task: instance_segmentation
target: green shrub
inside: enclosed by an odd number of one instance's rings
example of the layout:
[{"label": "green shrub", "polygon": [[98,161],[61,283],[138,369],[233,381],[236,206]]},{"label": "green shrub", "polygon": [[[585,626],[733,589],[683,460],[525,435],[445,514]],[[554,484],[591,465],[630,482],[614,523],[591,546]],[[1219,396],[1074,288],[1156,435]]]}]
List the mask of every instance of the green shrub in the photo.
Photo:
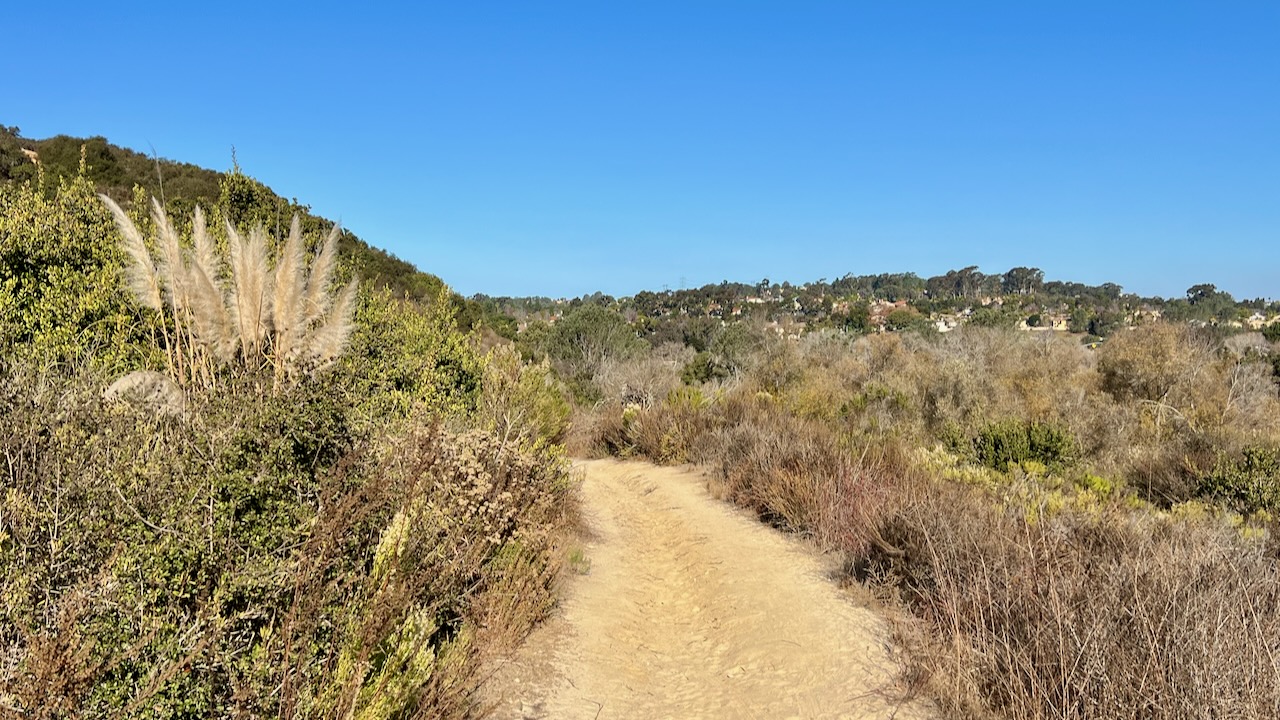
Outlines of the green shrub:
[{"label": "green shrub", "polygon": [[[571,509],[566,462],[554,442],[564,431],[568,407],[546,367],[522,367],[516,355],[491,356],[486,364],[467,336],[457,331],[447,288],[425,306],[366,291],[359,297],[350,344],[330,372],[282,372],[259,363],[229,369],[224,363],[198,375],[201,381],[173,386],[177,410],[160,414],[146,399],[104,400],[104,389],[119,373],[179,361],[191,381],[192,355],[167,354],[211,338],[162,311],[137,314],[120,286],[121,255],[106,211],[84,179],[63,185],[50,199],[29,187],[0,187],[0,709],[25,717],[460,717],[470,712],[485,643],[513,642],[550,607],[557,565],[553,547]],[[279,261],[272,275],[295,288],[327,286],[316,267],[303,274],[300,235],[283,243],[290,259]],[[168,257],[194,272],[175,231],[165,230]],[[155,270],[145,240],[134,243],[136,271]],[[283,349],[279,312],[269,342]],[[143,231],[129,222],[121,223],[137,242]]]},{"label": "green shrub", "polygon": [[981,464],[997,470],[1005,470],[1012,464],[1034,461],[1049,466],[1061,465],[1073,457],[1076,443],[1068,431],[1047,423],[1007,420],[987,425],[979,431],[973,442],[973,447],[976,459]]},{"label": "green shrub", "polygon": [[361,422],[374,423],[394,417],[407,417],[413,409],[462,416],[473,411],[482,381],[482,362],[471,343],[455,327],[453,311],[445,288],[433,302],[424,304],[396,298],[387,290],[364,291],[355,313],[355,330],[337,371],[352,390]]},{"label": "green shrub", "polygon": [[557,320],[553,325],[533,324],[522,334],[519,344],[524,355],[534,360],[549,359],[561,379],[573,392],[580,401],[593,402],[602,398],[601,389],[594,380],[605,361],[611,359],[627,359],[635,357],[646,349],[646,344],[638,338],[635,330],[617,313],[595,304],[588,304],[572,309]]},{"label": "green shrub", "polygon": [[120,280],[123,256],[113,239],[115,235],[110,216],[93,193],[93,184],[83,177],[61,182],[50,197],[32,184],[0,184],[0,354],[20,353],[43,362],[90,362],[118,371],[150,352],[132,343],[144,337],[130,310]]},{"label": "green shrub", "polygon": [[729,377],[730,373],[729,369],[717,361],[715,357],[708,351],[698,352],[684,367],[681,372],[681,381],[687,385],[695,385]]},{"label": "green shrub", "polygon": [[1223,502],[1238,512],[1249,513],[1261,510],[1273,513],[1280,510],[1280,449],[1270,449],[1251,447],[1244,450],[1239,459],[1220,459],[1214,469],[1201,477],[1200,490],[1202,494]]},{"label": "green shrub", "polygon": [[564,387],[554,378],[548,363],[523,364],[518,352],[510,346],[497,346],[484,359],[482,385],[477,404],[477,421],[483,427],[521,446],[541,441],[561,442],[568,428],[571,411]]}]

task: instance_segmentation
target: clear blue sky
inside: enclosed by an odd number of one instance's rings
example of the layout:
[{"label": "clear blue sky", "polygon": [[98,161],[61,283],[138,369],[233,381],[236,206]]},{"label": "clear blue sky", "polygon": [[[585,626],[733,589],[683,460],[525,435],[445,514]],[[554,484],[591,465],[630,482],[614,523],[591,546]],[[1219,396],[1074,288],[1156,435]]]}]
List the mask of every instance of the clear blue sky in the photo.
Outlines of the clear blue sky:
[{"label": "clear blue sky", "polygon": [[1240,297],[1280,297],[1280,2],[807,2],[803,1],[300,3],[230,1],[214,3],[21,2],[5,8],[5,85],[0,92],[0,120],[31,137],[102,134],[119,144],[218,169],[229,169],[233,144],[243,170],[469,294],[573,296],[596,290],[616,294],[729,280],[804,280],[889,271],[914,271],[925,277],[972,264],[996,273],[1017,265],[1040,266],[1050,279],[1119,283],[1132,292],[1171,296],[1208,281]]}]

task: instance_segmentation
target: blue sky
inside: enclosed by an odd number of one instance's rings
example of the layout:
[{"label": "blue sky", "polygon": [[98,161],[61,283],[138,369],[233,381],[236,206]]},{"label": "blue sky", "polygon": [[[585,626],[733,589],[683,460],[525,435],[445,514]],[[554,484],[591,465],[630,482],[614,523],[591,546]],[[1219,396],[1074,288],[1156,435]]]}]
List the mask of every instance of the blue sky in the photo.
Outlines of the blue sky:
[{"label": "blue sky", "polygon": [[597,290],[615,294],[731,280],[804,280],[911,270],[925,277],[972,264],[992,273],[1020,265],[1041,267],[1050,279],[1119,283],[1131,292],[1176,296],[1195,283],[1212,282],[1240,297],[1280,297],[1280,2],[751,2],[664,2],[216,3],[26,3],[6,9],[6,86],[0,94],[0,121],[32,137],[100,134],[119,144],[218,169],[229,169],[233,144],[244,171],[469,294],[574,296]]}]

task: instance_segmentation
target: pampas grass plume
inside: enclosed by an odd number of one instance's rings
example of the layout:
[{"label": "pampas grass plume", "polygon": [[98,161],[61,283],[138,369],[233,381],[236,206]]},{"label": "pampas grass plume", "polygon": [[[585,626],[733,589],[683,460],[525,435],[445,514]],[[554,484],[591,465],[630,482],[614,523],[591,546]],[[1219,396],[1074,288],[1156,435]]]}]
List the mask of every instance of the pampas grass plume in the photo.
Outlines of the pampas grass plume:
[{"label": "pampas grass plume", "polygon": [[214,379],[209,359],[228,364],[237,360],[251,372],[268,364],[273,367],[276,385],[307,370],[316,370],[341,355],[351,334],[358,285],[354,279],[334,298],[328,291],[336,265],[338,226],[331,228],[308,269],[300,218],[295,216],[274,263],[270,262],[266,233],[259,224],[244,236],[229,221],[226,225],[230,266],[228,272],[209,232],[203,211],[198,206],[193,213],[191,250],[184,250],[180,237],[161,204],[153,199],[151,213],[156,229],[157,262],[138,228],[114,200],[101,196],[122,232],[124,249],[130,261],[125,270],[130,288],[141,304],[158,312],[170,314],[176,332],[172,346],[165,335],[170,369],[179,382]]},{"label": "pampas grass plume", "polygon": [[156,311],[162,310],[163,304],[160,283],[157,269],[143,237],[136,225],[116,202],[104,194],[99,194],[99,198],[103,201],[112,215],[124,239],[123,248],[130,262],[125,266],[125,273],[129,288],[141,305]]}]

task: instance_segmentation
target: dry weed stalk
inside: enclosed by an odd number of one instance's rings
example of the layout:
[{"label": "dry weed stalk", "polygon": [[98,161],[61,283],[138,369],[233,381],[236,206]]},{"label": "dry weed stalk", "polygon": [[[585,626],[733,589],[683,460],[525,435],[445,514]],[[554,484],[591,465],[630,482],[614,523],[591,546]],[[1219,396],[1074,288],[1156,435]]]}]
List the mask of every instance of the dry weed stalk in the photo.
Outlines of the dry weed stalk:
[{"label": "dry weed stalk", "polygon": [[252,371],[270,367],[277,387],[290,378],[313,372],[340,356],[351,333],[357,285],[354,279],[334,297],[329,290],[336,264],[337,225],[331,230],[308,268],[299,217],[294,217],[287,237],[272,263],[264,229],[257,225],[244,237],[229,221],[226,225],[229,253],[229,271],[209,234],[204,214],[198,206],[194,212],[191,245],[187,248],[159,202],[153,198],[151,215],[156,231],[154,255],[141,231],[118,204],[102,195],[122,234],[129,263],[125,270],[129,288],[140,303],[167,318],[161,332],[169,373],[180,385],[212,384],[217,366],[234,365]]}]

